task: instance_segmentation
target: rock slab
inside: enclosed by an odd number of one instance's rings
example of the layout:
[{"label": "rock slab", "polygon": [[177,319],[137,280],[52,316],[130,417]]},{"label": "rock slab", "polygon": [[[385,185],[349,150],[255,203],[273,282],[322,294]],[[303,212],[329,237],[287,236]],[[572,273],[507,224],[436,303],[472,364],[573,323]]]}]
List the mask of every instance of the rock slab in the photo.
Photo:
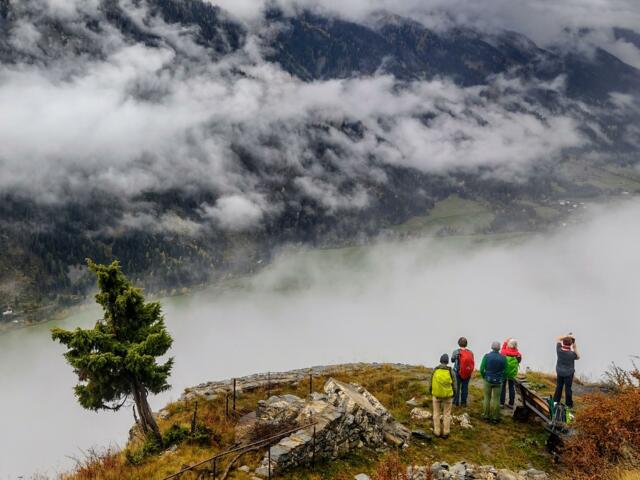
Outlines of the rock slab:
[{"label": "rock slab", "polygon": [[[344,383],[334,379],[329,379],[324,386],[324,394],[312,393],[305,402],[294,396],[271,397],[255,416],[273,419],[290,418],[293,411],[299,411],[294,421],[301,425],[315,422],[315,426],[302,429],[283,439],[271,448],[271,470],[272,474],[297,466],[307,464],[314,460],[327,459],[335,459],[363,446],[378,448],[386,443],[396,446],[402,446],[408,443],[412,432],[394,419],[385,407],[361,385]],[[256,471],[256,475],[267,476],[269,471],[269,457],[265,454],[262,463]]]}]

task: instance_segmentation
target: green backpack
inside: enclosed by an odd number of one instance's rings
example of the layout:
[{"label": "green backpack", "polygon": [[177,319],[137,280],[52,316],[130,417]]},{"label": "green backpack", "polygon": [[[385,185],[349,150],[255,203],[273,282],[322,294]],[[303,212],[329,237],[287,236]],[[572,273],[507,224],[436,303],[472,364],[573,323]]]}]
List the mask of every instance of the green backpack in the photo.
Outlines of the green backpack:
[{"label": "green backpack", "polygon": [[508,379],[516,379],[519,369],[519,363],[516,357],[511,356],[507,356],[506,359],[505,377]]},{"label": "green backpack", "polygon": [[453,388],[453,384],[450,371],[447,369],[439,368],[434,370],[432,380],[432,395],[438,398],[449,398],[454,396]]}]

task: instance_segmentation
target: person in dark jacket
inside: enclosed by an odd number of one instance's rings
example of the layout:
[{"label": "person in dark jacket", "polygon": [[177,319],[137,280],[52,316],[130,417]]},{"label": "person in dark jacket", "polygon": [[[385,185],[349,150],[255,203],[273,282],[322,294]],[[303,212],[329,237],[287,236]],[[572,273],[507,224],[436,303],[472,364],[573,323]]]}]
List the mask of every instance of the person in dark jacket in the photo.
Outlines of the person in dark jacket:
[{"label": "person in dark jacket", "polygon": [[573,408],[572,385],[575,372],[575,360],[580,359],[575,338],[570,332],[568,335],[559,337],[556,342],[557,361],[556,366],[557,379],[554,397],[554,403],[560,403],[563,389],[565,390],[565,398],[567,407]]},{"label": "person in dark jacket", "polygon": [[454,405],[459,406],[466,407],[468,398],[468,388],[469,382],[473,373],[474,365],[474,356],[472,351],[467,348],[468,342],[465,337],[460,337],[458,341],[458,349],[454,350],[451,359],[454,365],[453,368],[456,378],[456,386],[454,394]]},{"label": "person in dark jacket", "polygon": [[499,404],[502,385],[505,378],[505,371],[507,363],[506,358],[499,353],[500,349],[500,343],[496,341],[492,343],[491,352],[485,355],[482,360],[480,368],[480,373],[484,381],[483,419],[496,423],[500,421],[500,408]]}]

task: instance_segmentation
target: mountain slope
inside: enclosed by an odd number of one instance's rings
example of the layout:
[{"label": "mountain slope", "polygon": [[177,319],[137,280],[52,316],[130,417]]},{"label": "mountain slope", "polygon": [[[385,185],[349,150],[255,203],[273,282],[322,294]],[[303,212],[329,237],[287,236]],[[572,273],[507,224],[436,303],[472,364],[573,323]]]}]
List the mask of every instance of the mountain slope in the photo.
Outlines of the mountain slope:
[{"label": "mountain slope", "polygon": [[564,197],[589,197],[621,192],[617,183],[583,181],[568,174],[576,165],[619,170],[632,186],[640,136],[634,125],[639,117],[640,72],[602,49],[587,51],[540,47],[515,31],[480,32],[462,24],[436,31],[410,19],[382,13],[364,23],[302,10],[292,14],[271,8],[257,25],[236,21],[219,8],[201,0],[102,0],[95,4],[70,2],[68,9],[57,10],[42,0],[0,0],[0,95],[13,121],[3,123],[5,151],[0,153],[4,175],[0,182],[0,305],[72,301],[82,296],[89,283],[81,272],[85,256],[104,262],[118,257],[132,277],[154,291],[207,282],[226,272],[249,272],[286,242],[325,246],[360,241],[427,211],[452,194],[489,203],[497,216],[488,231],[541,228],[546,221],[518,201],[545,203]]}]

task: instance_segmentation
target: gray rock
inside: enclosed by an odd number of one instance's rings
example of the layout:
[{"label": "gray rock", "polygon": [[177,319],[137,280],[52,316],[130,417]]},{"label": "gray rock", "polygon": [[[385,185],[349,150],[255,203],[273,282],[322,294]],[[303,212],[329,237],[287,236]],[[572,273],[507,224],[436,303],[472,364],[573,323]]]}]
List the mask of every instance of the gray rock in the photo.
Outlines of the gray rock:
[{"label": "gray rock", "polygon": [[370,480],[370,477],[366,474],[364,473],[360,473],[356,475],[355,474],[354,479],[357,480]]},{"label": "gray rock", "polygon": [[428,473],[429,473],[427,466],[411,466],[407,468],[407,472],[406,474],[407,480],[427,480],[429,477]]},{"label": "gray rock", "polygon": [[[273,397],[259,405],[256,417],[268,422],[287,418],[301,425],[315,422],[315,441],[313,435],[314,427],[307,427],[281,440],[271,448],[272,474],[293,467],[308,463],[313,459],[334,459],[342,456],[354,449],[366,446],[374,449],[382,447],[386,442],[395,446],[402,446],[406,444],[411,434],[409,430],[393,418],[384,406],[363,387],[330,379],[324,386],[324,394],[311,394],[304,403],[298,397],[290,396]],[[267,454],[255,473],[263,475],[268,471]],[[296,417],[292,419],[293,412],[298,412]]]},{"label": "gray rock", "polygon": [[452,416],[452,418],[453,422],[458,424],[462,429],[473,429],[473,425],[471,423],[470,419],[469,414],[465,412],[461,415],[457,416]]},{"label": "gray rock", "polygon": [[304,405],[304,401],[298,397],[293,395],[284,395],[280,396],[271,396],[268,400],[259,401],[256,411],[256,421],[260,424],[277,426],[292,422],[297,418]]},{"label": "gray rock", "polygon": [[450,478],[449,469],[449,464],[442,462],[438,462],[431,465],[430,469],[433,479],[436,480],[446,479]]},{"label": "gray rock", "polygon": [[423,408],[416,407],[412,409],[410,413],[410,417],[414,420],[418,420],[419,421],[424,420],[428,420],[432,419],[432,413],[429,411]]},{"label": "gray rock", "polygon": [[511,471],[502,469],[504,470],[499,470],[496,477],[496,480],[520,480],[522,479],[518,475]]},{"label": "gray rock", "polygon": [[462,462],[459,462],[450,467],[450,472],[452,476],[452,478],[457,479],[464,480],[466,476],[467,472],[467,467],[466,463]]},{"label": "gray rock", "polygon": [[534,469],[527,469],[529,470],[524,470],[519,472],[520,476],[522,477],[526,480],[549,480],[549,476],[544,472]]},{"label": "gray rock", "polygon": [[413,436],[419,439],[427,441],[433,441],[433,437],[429,434],[423,430],[417,429],[411,432]]},{"label": "gray rock", "polygon": [[238,470],[243,472],[248,473],[250,472],[250,467],[246,465],[244,465],[240,467],[239,466]]}]

